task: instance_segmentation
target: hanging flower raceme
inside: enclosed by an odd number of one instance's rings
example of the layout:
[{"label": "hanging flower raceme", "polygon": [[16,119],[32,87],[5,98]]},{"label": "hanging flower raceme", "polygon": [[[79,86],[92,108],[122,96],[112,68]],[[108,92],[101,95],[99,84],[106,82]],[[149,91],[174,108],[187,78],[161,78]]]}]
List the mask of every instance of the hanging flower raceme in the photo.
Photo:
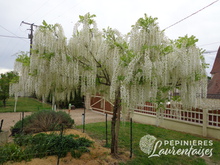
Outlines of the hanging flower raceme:
[{"label": "hanging flower raceme", "polygon": [[109,28],[99,31],[94,20],[95,15],[91,15],[88,13],[84,16],[79,16],[80,20],[76,24],[73,30],[73,34],[68,43],[60,24],[50,25],[44,21],[42,26],[35,31],[34,38],[33,48],[29,66],[25,68],[17,65],[18,70],[23,74],[19,81],[21,90],[28,86],[28,92],[35,93],[38,98],[46,98],[50,95],[54,103],[58,101],[68,101],[72,93],[80,87],[82,96],[87,93],[94,94],[98,93],[104,96],[111,101],[115,101],[116,93],[120,93],[121,104],[124,114],[128,113],[127,110],[140,104],[145,104],[146,101],[156,102],[160,105],[172,100],[172,93],[178,93],[183,107],[188,108],[195,106],[198,102],[197,93],[206,93],[206,78],[204,65],[204,61],[201,61],[201,52],[196,46],[196,40],[194,36],[190,37],[186,36],[173,41],[169,40],[159,28],[156,18],[148,17],[146,15],[138,20],[128,35],[123,35],[117,30]]}]

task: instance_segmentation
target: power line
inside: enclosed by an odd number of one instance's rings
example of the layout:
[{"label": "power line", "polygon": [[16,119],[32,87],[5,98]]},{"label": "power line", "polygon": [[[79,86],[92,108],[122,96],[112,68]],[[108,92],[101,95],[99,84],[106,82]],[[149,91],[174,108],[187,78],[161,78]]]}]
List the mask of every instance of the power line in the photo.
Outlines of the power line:
[{"label": "power line", "polygon": [[198,13],[203,10],[209,7],[215,3],[219,1],[220,0],[217,0],[208,5],[199,10],[184,18],[171,25],[164,29],[165,30],[183,21]]},{"label": "power line", "polygon": [[63,3],[64,3],[65,0],[62,0],[62,1],[49,11],[41,17],[38,19],[36,19],[38,20],[34,22],[36,22],[48,15],[48,14],[54,10]]},{"label": "power line", "polygon": [[27,39],[29,38],[23,37],[13,36],[1,35],[0,36],[1,37],[14,38],[23,39]]},{"label": "power line", "polygon": [[217,50],[213,50],[211,51],[206,51],[202,54],[208,54],[212,53],[217,52]]},{"label": "power line", "polygon": [[18,37],[18,36],[7,29],[5,28],[1,25],[0,26],[2,28],[13,35],[17,37]]},{"label": "power line", "polygon": [[[57,18],[61,17],[71,10],[78,6],[79,5],[84,1],[86,0],[83,0],[73,6],[71,7],[62,14],[61,14],[58,16],[52,19],[53,20]],[[65,19],[65,18],[64,17],[64,19]]]},{"label": "power line", "polygon": [[211,43],[202,45],[199,45],[200,47],[205,46],[216,44],[219,44],[220,42],[215,42]]},{"label": "power line", "polygon": [[5,28],[1,25],[0,26],[2,28],[16,37],[19,38],[24,41],[27,42],[27,41],[21,38],[12,32]]},{"label": "power line", "polygon": [[40,7],[27,17],[23,20],[26,20],[32,16],[40,10],[43,6],[47,4],[50,0],[47,0],[47,1],[40,6]]}]

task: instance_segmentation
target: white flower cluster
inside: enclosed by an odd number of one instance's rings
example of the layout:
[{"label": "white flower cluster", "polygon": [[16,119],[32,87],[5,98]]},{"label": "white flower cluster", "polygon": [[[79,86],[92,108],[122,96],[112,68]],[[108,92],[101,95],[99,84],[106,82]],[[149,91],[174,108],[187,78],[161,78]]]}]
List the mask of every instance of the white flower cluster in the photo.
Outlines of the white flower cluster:
[{"label": "white flower cluster", "polygon": [[[30,66],[26,67],[16,64],[16,69],[20,74],[19,87],[12,87],[11,89],[15,94],[17,89],[30,93],[35,93],[38,98],[46,98],[50,96],[54,103],[58,101],[69,101],[71,94],[74,98],[74,92],[80,85],[82,96],[87,93],[94,94],[101,94],[112,101],[116,100],[115,95],[119,89],[122,109],[123,114],[127,114],[130,107],[134,107],[138,104],[144,104],[146,101],[167,98],[169,94],[176,91],[177,87],[181,95],[182,104],[186,107],[192,107],[197,105],[196,93],[206,93],[206,84],[205,70],[201,65],[199,49],[195,46],[187,47],[185,43],[179,48],[165,37],[163,32],[159,30],[158,24],[145,22],[146,27],[143,27],[143,23],[137,22],[133,27],[129,35],[125,36],[121,35],[117,30],[108,30],[101,32],[97,29],[95,21],[90,19],[89,15],[85,15],[84,18],[75,25],[72,37],[67,44],[61,25],[57,24],[52,28],[37,29],[34,36],[34,41],[32,54],[30,58]],[[107,34],[113,34],[106,37],[102,37]]]}]

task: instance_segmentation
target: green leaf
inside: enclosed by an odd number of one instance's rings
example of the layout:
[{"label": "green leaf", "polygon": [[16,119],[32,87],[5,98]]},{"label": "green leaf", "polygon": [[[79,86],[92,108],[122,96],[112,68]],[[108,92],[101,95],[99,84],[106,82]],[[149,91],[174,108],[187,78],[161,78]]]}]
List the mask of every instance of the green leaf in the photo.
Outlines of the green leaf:
[{"label": "green leaf", "polygon": [[20,53],[16,59],[17,62],[21,62],[23,65],[24,66],[30,66],[30,56],[29,58],[27,51],[26,53],[24,52],[20,52],[21,54]]},{"label": "green leaf", "polygon": [[192,35],[191,37],[188,37],[188,35],[183,36],[185,37],[180,37],[176,40],[174,42],[177,47],[177,48],[181,48],[184,44],[188,49],[188,47],[193,46],[197,45],[196,44],[197,41],[198,43],[198,39],[196,39],[196,37]]},{"label": "green leaf", "polygon": [[48,26],[48,25],[44,19],[42,23],[44,26]]},{"label": "green leaf", "polygon": [[125,78],[125,76],[121,75],[116,78],[120,81],[123,81]]}]

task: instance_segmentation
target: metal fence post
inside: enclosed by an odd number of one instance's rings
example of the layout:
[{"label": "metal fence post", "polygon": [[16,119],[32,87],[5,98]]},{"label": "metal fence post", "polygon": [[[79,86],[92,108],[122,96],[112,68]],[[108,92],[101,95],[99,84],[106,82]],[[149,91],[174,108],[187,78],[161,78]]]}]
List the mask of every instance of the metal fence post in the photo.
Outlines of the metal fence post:
[{"label": "metal fence post", "polygon": [[132,141],[133,143],[133,138],[132,133],[133,135],[132,128],[133,124],[132,126],[133,123],[132,118],[130,118],[130,158],[132,158],[133,148]]},{"label": "metal fence post", "polygon": [[107,116],[108,114],[106,112],[106,146],[108,146],[108,129]]},{"label": "metal fence post", "polygon": [[63,125],[61,125],[60,139],[60,149],[58,153],[57,165],[59,165],[61,154],[61,152],[64,152],[62,151],[63,145],[62,147],[63,143],[62,145],[63,133],[63,128],[64,130]]},{"label": "metal fence post", "polygon": [[83,130],[83,134],[85,131],[85,114],[83,112],[82,116],[82,120]]},{"label": "metal fence post", "polygon": [[21,132],[23,132],[24,122],[24,112],[22,112],[22,119],[21,128]]},{"label": "metal fence post", "polygon": [[2,127],[3,125],[4,119],[1,120],[0,129],[0,133],[2,131]]}]

